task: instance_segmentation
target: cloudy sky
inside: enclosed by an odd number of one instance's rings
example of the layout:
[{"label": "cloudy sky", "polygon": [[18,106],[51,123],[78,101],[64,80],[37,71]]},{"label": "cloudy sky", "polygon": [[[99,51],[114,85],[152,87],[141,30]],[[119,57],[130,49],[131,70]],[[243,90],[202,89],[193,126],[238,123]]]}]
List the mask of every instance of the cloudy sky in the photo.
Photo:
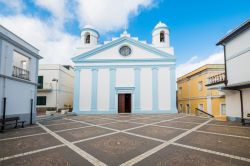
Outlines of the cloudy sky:
[{"label": "cloudy sky", "polygon": [[214,46],[218,40],[231,30],[250,17],[250,1],[244,0],[152,0],[0,0],[0,23],[39,49],[40,55],[45,58],[39,63],[65,64],[72,64],[70,58],[74,57],[75,48],[79,40],[80,28],[87,24],[91,24],[100,32],[101,36],[100,42],[110,39],[113,36],[118,36],[124,29],[125,25],[128,25],[128,30],[132,36],[136,36],[151,43],[151,31],[158,21],[163,21],[170,27],[171,33],[171,45],[175,48],[175,52],[177,59],[177,76],[180,76],[196,68],[209,63],[223,63],[223,59],[222,48]]}]

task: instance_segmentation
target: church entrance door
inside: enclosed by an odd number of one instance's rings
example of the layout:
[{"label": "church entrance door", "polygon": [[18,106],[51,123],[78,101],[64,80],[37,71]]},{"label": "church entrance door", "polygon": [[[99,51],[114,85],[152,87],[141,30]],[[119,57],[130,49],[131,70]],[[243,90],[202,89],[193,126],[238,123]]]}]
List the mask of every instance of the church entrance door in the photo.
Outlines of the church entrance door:
[{"label": "church entrance door", "polygon": [[131,113],[131,94],[118,94],[118,113]]}]

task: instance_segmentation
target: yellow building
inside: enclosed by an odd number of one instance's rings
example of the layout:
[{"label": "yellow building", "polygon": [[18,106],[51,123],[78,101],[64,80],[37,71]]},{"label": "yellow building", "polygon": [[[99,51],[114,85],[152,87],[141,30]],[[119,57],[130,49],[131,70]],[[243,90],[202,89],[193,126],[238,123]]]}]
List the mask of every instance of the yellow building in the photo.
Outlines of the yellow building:
[{"label": "yellow building", "polygon": [[183,112],[191,114],[196,114],[203,111],[214,116],[216,119],[225,120],[226,118],[225,101],[225,97],[224,93],[215,89],[208,89],[207,85],[209,80],[214,76],[223,75],[224,71],[224,64],[209,64],[201,67],[177,79],[178,94],[177,96],[178,104],[178,108],[179,112]]}]

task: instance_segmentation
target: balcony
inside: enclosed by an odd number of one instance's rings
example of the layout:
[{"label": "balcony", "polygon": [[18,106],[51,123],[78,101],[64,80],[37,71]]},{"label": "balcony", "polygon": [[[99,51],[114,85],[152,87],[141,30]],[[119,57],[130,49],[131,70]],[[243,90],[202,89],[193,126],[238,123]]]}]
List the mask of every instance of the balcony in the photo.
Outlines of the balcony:
[{"label": "balcony", "polygon": [[31,80],[29,78],[30,74],[31,73],[27,70],[14,66],[13,65],[13,69],[12,76],[15,77],[22,79],[29,80]]},{"label": "balcony", "polygon": [[218,85],[219,84],[225,83],[225,73],[221,73],[216,75],[215,75],[207,78],[207,82],[206,86]]},{"label": "balcony", "polygon": [[52,83],[46,83],[42,84],[39,84],[37,87],[37,91],[40,92],[51,92],[53,90]]}]

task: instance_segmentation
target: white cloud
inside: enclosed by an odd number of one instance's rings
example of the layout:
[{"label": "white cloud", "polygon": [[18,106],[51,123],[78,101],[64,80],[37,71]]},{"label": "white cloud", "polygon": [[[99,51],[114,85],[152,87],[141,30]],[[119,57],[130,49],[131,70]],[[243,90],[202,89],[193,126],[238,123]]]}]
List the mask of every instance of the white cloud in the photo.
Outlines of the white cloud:
[{"label": "white cloud", "polygon": [[39,49],[40,50],[40,54],[45,59],[41,60],[42,63],[63,64],[72,64],[71,58],[74,56],[75,47],[78,41],[78,37],[73,36],[60,30],[56,25],[46,23],[36,18],[21,15],[14,16],[2,17],[0,15],[1,24],[22,38]]},{"label": "white cloud", "polygon": [[19,13],[24,9],[24,5],[22,0],[0,0],[0,6],[1,4],[5,6],[3,9],[5,10],[0,12],[6,12],[10,13],[8,12],[15,13]]},{"label": "white cloud", "polygon": [[176,72],[177,78],[186,74],[204,65],[209,64],[222,64],[224,63],[224,59],[223,52],[218,52],[220,53],[216,53],[209,56],[205,59],[202,60],[198,60],[198,56],[194,56],[189,59],[186,63],[178,65],[176,69]]},{"label": "white cloud", "polygon": [[69,10],[68,10],[66,6],[68,1],[69,0],[36,0],[34,1],[36,5],[40,7],[45,9],[51,13],[53,17],[56,17],[54,18],[58,20],[56,21],[60,21],[60,23],[63,23],[64,19],[69,18],[70,16]]},{"label": "white cloud", "polygon": [[[39,62],[41,63],[60,64],[72,64],[71,58],[75,55],[75,49],[80,38],[80,36],[74,36],[64,30],[64,23],[69,20],[77,21],[83,26],[86,24],[91,24],[103,33],[110,31],[114,31],[124,27],[124,26],[128,21],[129,17],[137,15],[141,8],[148,8],[153,6],[153,0],[72,0],[35,0],[34,3],[37,6],[50,12],[52,17],[45,19],[41,19],[38,17],[40,13],[36,13],[31,16],[28,12],[28,6],[21,0],[8,0],[10,1],[0,0],[0,4],[4,4],[6,8],[6,11],[0,11],[0,24],[1,24],[40,50],[40,55],[45,58]],[[27,9],[25,13],[23,13],[24,9]]]},{"label": "white cloud", "polygon": [[134,16],[136,16],[141,8],[148,8],[152,6],[153,4],[153,0],[78,0],[78,5],[77,16],[79,17],[79,21],[81,25],[82,26],[88,24],[92,25],[97,28],[100,32],[105,32],[117,30],[123,28],[128,22],[129,17]]}]

